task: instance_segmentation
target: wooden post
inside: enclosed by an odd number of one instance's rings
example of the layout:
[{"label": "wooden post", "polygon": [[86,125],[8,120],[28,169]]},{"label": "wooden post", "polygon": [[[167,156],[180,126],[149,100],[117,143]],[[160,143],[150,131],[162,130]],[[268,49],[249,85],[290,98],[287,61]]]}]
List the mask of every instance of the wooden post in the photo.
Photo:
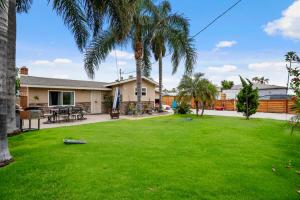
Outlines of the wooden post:
[{"label": "wooden post", "polygon": [[40,118],[38,118],[38,130],[40,130]]}]

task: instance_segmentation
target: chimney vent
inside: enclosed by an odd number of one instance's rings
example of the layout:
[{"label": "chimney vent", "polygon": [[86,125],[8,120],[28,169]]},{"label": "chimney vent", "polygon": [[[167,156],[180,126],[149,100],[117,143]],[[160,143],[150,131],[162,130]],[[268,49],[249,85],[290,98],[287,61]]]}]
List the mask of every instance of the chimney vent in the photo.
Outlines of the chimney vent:
[{"label": "chimney vent", "polygon": [[28,75],[28,68],[25,66],[24,66],[20,68],[20,74],[23,75]]}]

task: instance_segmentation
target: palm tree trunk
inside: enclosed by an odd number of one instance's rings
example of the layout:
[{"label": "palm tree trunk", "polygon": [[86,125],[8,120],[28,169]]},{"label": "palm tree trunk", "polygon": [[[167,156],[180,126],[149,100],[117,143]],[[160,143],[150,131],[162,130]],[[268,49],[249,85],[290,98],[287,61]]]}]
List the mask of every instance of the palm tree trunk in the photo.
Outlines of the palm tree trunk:
[{"label": "palm tree trunk", "polygon": [[194,101],[196,109],[196,114],[198,117],[199,113],[199,108],[198,101]]},{"label": "palm tree trunk", "polygon": [[160,112],[164,111],[162,109],[162,53],[160,53],[159,60],[159,112]]},{"label": "palm tree trunk", "polygon": [[[290,78],[290,73],[288,72],[287,86],[287,89],[286,94],[288,95],[289,86]],[[290,60],[290,70],[292,65],[291,61]]]},{"label": "palm tree trunk", "polygon": [[203,116],[205,108],[205,102],[202,102],[202,107],[201,116]]},{"label": "palm tree trunk", "polygon": [[7,112],[7,101],[8,99],[6,83],[7,63],[7,46],[8,38],[7,40],[8,28],[8,0],[5,1],[5,2],[7,6],[4,10],[0,12],[0,167],[8,164],[12,159],[8,148],[7,131],[7,124],[6,120]]},{"label": "palm tree trunk", "polygon": [[12,133],[17,131],[16,123],[15,106],[16,97],[15,93],[16,71],[15,61],[16,59],[16,0],[10,0],[9,2],[8,19],[8,46],[7,53],[8,51],[7,60],[7,69],[8,67],[7,76],[8,99],[7,108],[7,133]]},{"label": "palm tree trunk", "polygon": [[135,50],[136,68],[136,81],[137,99],[137,104],[136,109],[137,107],[137,113],[138,115],[142,114],[142,104],[141,100],[142,94],[142,68],[143,50],[143,46],[142,42],[136,42],[135,46]]}]

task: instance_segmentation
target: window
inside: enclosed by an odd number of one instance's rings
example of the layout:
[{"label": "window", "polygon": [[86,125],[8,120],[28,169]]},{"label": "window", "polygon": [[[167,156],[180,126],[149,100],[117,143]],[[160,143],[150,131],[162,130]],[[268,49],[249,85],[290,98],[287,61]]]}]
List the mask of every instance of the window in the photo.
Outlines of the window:
[{"label": "window", "polygon": [[68,106],[72,105],[73,106],[75,105],[74,98],[74,94],[75,92],[56,91],[49,91],[49,106]]},{"label": "window", "polygon": [[[142,96],[146,96],[147,94],[147,88],[146,87],[142,87]],[[135,88],[135,95],[137,95],[137,88]]]}]

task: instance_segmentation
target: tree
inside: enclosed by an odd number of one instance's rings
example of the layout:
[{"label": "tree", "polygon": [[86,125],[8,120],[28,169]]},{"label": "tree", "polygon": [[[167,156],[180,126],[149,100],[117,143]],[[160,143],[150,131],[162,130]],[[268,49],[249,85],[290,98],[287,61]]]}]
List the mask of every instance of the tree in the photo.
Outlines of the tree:
[{"label": "tree", "polygon": [[202,89],[200,91],[200,98],[202,105],[201,117],[202,115],[203,117],[205,106],[208,105],[212,104],[213,102],[216,98],[218,94],[218,90],[216,86],[206,79],[203,79],[201,82],[200,86]]},{"label": "tree", "polygon": [[259,103],[258,101],[259,97],[258,93],[258,89],[253,89],[253,83],[248,79],[244,80],[240,75],[240,79],[242,84],[242,88],[237,96],[237,111],[240,112],[244,113],[244,115],[246,118],[248,120],[250,116],[256,113]]},{"label": "tree", "polygon": [[173,74],[177,71],[180,61],[183,57],[185,60],[185,72],[191,72],[196,61],[196,52],[194,48],[192,43],[193,39],[189,38],[189,24],[187,19],[180,15],[176,14],[171,14],[171,6],[168,1],[164,1],[156,7],[156,15],[154,15],[154,21],[155,25],[153,35],[151,39],[151,48],[154,55],[155,60],[158,61],[159,69],[159,111],[162,111],[162,79],[163,61],[163,57],[166,57],[167,47],[172,56]]},{"label": "tree", "polygon": [[268,84],[269,83],[269,79],[264,77],[253,77],[252,80],[254,83],[259,84]]},{"label": "tree", "polygon": [[300,62],[300,58],[299,57],[296,53],[297,52],[291,51],[289,53],[288,51],[286,55],[285,56],[285,61],[289,63],[289,66],[286,67],[288,71],[287,87],[287,94],[288,92],[290,80],[290,73],[289,71],[292,67],[292,63],[298,63]]},{"label": "tree", "polygon": [[232,88],[234,84],[234,82],[233,81],[223,80],[221,83],[222,88],[220,89],[225,90],[227,90]]},{"label": "tree", "polygon": [[0,167],[6,165],[11,161],[12,161],[12,157],[9,151],[8,145],[7,134],[7,103],[9,99],[8,98],[8,89],[6,79],[7,81],[7,58],[8,54],[7,50],[8,46],[8,40],[7,36],[8,32],[8,9],[9,1],[5,0],[2,5],[0,15],[0,50],[1,48],[0,55]]},{"label": "tree", "polygon": [[293,91],[295,93],[295,97],[293,98],[294,102],[295,102],[293,107],[291,108],[295,111],[296,115],[296,116],[291,117],[290,121],[291,121],[293,125],[292,124],[291,135],[296,127],[299,125],[300,121],[300,70],[298,67],[294,67],[290,66],[292,67],[287,67],[289,74],[290,77],[292,77],[290,85],[290,87]]},{"label": "tree", "polygon": [[199,103],[203,104],[202,105],[202,111],[201,116],[203,115],[205,106],[207,103],[211,103],[216,97],[218,92],[217,93],[217,88],[209,81],[207,79],[203,78],[204,74],[202,73],[197,73],[192,76],[186,75],[183,76],[180,82],[178,87],[179,93],[178,97],[180,101],[181,100],[191,102],[189,101],[193,100],[196,108],[196,114],[198,117],[199,113]]},{"label": "tree", "polygon": [[[105,60],[109,53],[117,46],[124,45],[131,42],[135,57],[136,65],[136,77],[137,99],[137,113],[141,115],[142,107],[141,97],[142,91],[141,85],[142,83],[142,68],[147,69],[151,68],[150,55],[147,45],[149,45],[145,41],[152,33],[154,25],[153,20],[153,16],[155,11],[153,2],[149,0],[138,0],[133,3],[129,1],[123,1],[128,2],[128,6],[132,7],[133,4],[135,9],[127,11],[125,6],[124,8],[125,12],[131,14],[128,17],[130,22],[129,29],[119,29],[111,28],[98,34],[94,36],[85,53],[85,68],[90,78],[94,77],[95,70],[98,69],[100,63]],[[118,32],[123,32],[127,35],[122,39],[118,38]]]}]

